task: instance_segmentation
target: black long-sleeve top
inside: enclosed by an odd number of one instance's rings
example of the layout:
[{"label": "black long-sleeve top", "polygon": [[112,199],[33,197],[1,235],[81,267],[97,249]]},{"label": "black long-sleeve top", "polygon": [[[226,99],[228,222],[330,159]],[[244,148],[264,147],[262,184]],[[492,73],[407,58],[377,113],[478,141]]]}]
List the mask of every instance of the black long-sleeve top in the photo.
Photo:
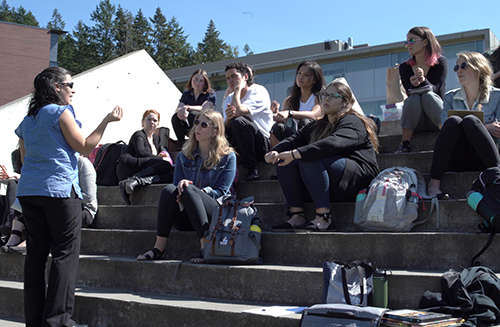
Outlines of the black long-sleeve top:
[{"label": "black long-sleeve top", "polygon": [[311,134],[315,128],[323,128],[328,121],[326,116],[322,119],[312,124],[308,125],[293,135],[285,139],[275,146],[272,150],[279,152],[290,150],[297,149],[301,155],[303,161],[313,161],[328,157],[335,155],[339,155],[346,158],[346,166],[339,186],[343,189],[350,195],[354,197],[360,189],[367,187],[371,181],[379,172],[379,168],[377,163],[375,150],[368,133],[360,118],[353,114],[348,114],[339,120],[336,125],[334,130],[330,136],[310,144]]},{"label": "black long-sleeve top", "polygon": [[430,67],[428,72],[426,76],[426,80],[422,83],[420,83],[416,88],[410,81],[410,79],[414,74],[412,67],[406,62],[402,63],[399,67],[399,71],[402,83],[406,91],[413,88],[414,89],[430,85],[432,88],[433,92],[437,94],[443,99],[446,91],[446,81],[448,70],[448,63],[447,59],[443,56],[438,58],[438,63]]},{"label": "black long-sleeve top", "polygon": [[[147,138],[146,132],[143,130],[139,130],[134,133],[131,137],[128,146],[127,151],[131,156],[136,157],[156,157],[152,152],[151,146]],[[153,142],[156,148],[158,154],[161,152],[160,145],[160,138],[157,134],[153,134]]]}]

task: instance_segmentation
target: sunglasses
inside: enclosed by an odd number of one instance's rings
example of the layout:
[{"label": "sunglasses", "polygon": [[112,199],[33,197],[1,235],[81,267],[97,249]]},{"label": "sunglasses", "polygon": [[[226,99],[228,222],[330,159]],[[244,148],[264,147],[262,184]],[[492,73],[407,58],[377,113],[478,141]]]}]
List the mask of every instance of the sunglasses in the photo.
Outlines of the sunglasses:
[{"label": "sunglasses", "polygon": [[408,41],[404,42],[405,49],[406,48],[410,45],[414,45],[415,43],[415,41],[422,40],[422,38],[410,38]]},{"label": "sunglasses", "polygon": [[325,99],[327,98],[331,100],[338,98],[343,98],[343,96],[338,94],[334,93],[321,92],[321,96]]},{"label": "sunglasses", "polygon": [[57,83],[60,85],[67,86],[72,89],[73,89],[74,83],[75,82],[66,82],[62,83]]},{"label": "sunglasses", "polygon": [[468,66],[468,63],[467,62],[463,62],[459,67],[459,65],[455,65],[453,69],[455,73],[456,72],[460,69],[463,70]]},{"label": "sunglasses", "polygon": [[201,125],[202,128],[205,129],[209,126],[209,123],[205,122],[206,121],[195,120],[194,122],[195,126]]}]

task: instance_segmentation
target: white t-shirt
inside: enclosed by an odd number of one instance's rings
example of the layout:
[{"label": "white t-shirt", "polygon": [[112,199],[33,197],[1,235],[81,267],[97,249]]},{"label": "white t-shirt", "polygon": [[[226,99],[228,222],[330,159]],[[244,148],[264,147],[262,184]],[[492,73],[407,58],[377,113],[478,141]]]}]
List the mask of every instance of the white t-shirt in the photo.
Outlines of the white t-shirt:
[{"label": "white t-shirt", "polygon": [[[250,113],[250,117],[263,135],[268,138],[270,137],[270,130],[273,124],[273,114],[270,108],[271,103],[268,91],[265,87],[257,84],[253,84],[248,89],[244,97],[240,100],[242,105],[248,109]],[[225,111],[230,103],[234,95],[234,92],[229,94],[225,100],[223,109],[223,117],[226,121],[226,116]]]}]

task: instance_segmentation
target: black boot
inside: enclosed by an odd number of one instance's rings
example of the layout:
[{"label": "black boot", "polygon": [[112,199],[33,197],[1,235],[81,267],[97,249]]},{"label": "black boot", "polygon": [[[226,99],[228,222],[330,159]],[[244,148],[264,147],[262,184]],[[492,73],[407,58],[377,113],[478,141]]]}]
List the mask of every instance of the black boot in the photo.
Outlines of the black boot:
[{"label": "black boot", "polygon": [[155,183],[157,183],[160,181],[160,177],[157,175],[145,177],[140,177],[135,175],[125,181],[125,187],[126,193],[131,194],[133,193],[134,189],[135,189]]}]

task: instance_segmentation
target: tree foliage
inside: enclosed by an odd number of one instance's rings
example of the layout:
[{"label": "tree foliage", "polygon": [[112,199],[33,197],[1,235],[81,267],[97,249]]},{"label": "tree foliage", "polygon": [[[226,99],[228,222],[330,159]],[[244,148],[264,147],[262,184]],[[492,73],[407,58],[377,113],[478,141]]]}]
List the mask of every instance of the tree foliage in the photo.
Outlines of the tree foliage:
[{"label": "tree foliage", "polygon": [[0,6],[0,21],[2,21],[20,24],[32,26],[39,27],[39,23],[34,16],[31,11],[27,11],[22,5],[17,9],[14,7],[10,8],[10,7],[5,0],[3,0]]},{"label": "tree foliage", "polygon": [[[110,0],[101,0],[90,16],[93,25],[88,26],[80,20],[72,31],[59,37],[58,56],[59,65],[69,69],[73,74],[77,74],[130,52],[143,49],[147,51],[161,68],[165,70],[238,57],[238,46],[233,47],[222,40],[213,20],[210,20],[203,39],[195,49],[189,44],[184,30],[175,16],[168,20],[158,6],[152,19],[145,17],[140,8],[135,16],[127,9],[111,4]],[[0,21],[10,22],[40,27],[33,13],[21,6],[17,9],[8,5],[6,0],[2,0],[0,6]],[[46,29],[64,30],[66,25],[58,10],[54,9],[51,20],[46,25]],[[254,54],[246,44],[243,50],[246,55]]]}]

